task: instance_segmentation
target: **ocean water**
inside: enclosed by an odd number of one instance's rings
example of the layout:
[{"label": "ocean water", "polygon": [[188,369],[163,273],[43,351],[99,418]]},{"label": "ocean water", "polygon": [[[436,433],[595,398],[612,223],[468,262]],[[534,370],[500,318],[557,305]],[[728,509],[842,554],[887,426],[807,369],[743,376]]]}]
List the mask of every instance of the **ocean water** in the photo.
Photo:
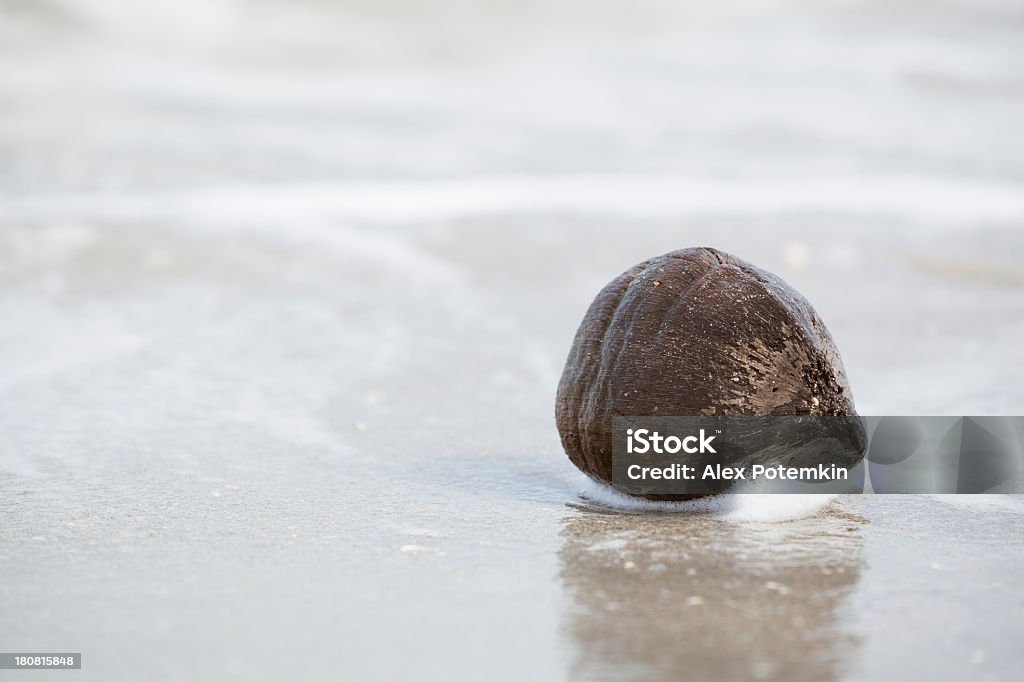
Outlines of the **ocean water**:
[{"label": "ocean water", "polygon": [[563,456],[553,421],[554,390],[575,328],[596,291],[636,261],[676,248],[711,244],[778,273],[807,296],[834,333],[862,414],[1021,414],[1024,409],[1024,231],[1024,9],[1009,0],[858,2],[415,2],[11,0],[0,4],[0,338],[0,650],[83,652],[82,679],[571,679],[1017,679],[1024,633],[1024,504],[1018,496],[728,497],[665,510],[628,502],[585,480]]}]

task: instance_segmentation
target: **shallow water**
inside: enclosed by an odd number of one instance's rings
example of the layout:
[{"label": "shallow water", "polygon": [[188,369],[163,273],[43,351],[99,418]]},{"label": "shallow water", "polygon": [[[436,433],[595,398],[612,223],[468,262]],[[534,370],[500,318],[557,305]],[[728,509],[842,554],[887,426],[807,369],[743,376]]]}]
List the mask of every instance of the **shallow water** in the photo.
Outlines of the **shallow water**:
[{"label": "shallow water", "polygon": [[552,420],[554,391],[573,332],[593,294],[610,278],[645,257],[690,245],[714,245],[778,273],[807,295],[830,326],[864,414],[1022,414],[1024,394],[1018,344],[1024,333],[1023,70],[1020,9],[1010,2],[716,3],[713,9],[669,3],[455,3],[444,13],[406,3],[54,1],[7,3],[0,11],[0,512],[0,649],[83,652],[83,679],[332,679],[709,679],[1014,679],[1020,665],[1024,590],[1024,504],[1016,497],[735,498],[681,514],[619,508],[578,474],[563,456]]}]

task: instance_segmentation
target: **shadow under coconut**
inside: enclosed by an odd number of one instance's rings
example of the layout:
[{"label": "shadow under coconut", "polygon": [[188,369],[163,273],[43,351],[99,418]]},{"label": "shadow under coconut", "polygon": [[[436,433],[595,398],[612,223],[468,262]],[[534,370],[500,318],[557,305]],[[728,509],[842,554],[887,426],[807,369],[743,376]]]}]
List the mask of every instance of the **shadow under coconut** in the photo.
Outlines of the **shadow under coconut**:
[{"label": "shadow under coconut", "polygon": [[705,679],[829,680],[838,678],[856,656],[862,641],[843,627],[841,611],[859,579],[862,561],[864,519],[843,511],[827,511],[813,518],[773,524],[739,524],[724,522],[709,515],[626,515],[590,510],[563,519],[560,578],[568,599],[562,627],[574,651],[571,680],[632,679],[654,680]]}]

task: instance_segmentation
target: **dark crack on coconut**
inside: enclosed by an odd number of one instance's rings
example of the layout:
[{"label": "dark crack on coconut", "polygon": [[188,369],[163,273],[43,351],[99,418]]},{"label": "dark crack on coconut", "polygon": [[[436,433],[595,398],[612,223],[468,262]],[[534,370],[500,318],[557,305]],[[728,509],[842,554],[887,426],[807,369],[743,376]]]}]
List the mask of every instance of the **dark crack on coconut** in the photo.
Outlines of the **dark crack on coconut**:
[{"label": "dark crack on coconut", "polygon": [[[780,278],[739,258],[712,248],[690,248],[655,257],[631,268],[603,288],[589,308],[577,332],[559,384],[556,401],[556,421],[564,449],[573,463],[590,477],[612,485],[612,416],[857,415],[839,352],[823,322],[805,298]],[[855,451],[863,453],[865,436],[858,420],[845,436]],[[700,495],[659,495],[651,499],[689,499]]]}]

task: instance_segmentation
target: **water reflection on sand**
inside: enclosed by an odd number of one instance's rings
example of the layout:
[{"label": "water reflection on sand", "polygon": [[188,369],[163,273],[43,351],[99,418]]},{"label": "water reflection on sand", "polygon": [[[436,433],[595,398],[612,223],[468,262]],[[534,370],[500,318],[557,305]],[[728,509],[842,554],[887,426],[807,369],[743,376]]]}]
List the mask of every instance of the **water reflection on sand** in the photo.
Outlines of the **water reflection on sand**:
[{"label": "water reflection on sand", "polygon": [[840,613],[861,575],[864,519],[834,508],[813,518],[773,524],[735,524],[704,516],[661,514],[627,515],[588,509],[563,519],[560,577],[569,602],[562,627],[574,650],[570,679],[745,679],[826,680],[839,678],[859,651],[860,638],[844,630]]}]

